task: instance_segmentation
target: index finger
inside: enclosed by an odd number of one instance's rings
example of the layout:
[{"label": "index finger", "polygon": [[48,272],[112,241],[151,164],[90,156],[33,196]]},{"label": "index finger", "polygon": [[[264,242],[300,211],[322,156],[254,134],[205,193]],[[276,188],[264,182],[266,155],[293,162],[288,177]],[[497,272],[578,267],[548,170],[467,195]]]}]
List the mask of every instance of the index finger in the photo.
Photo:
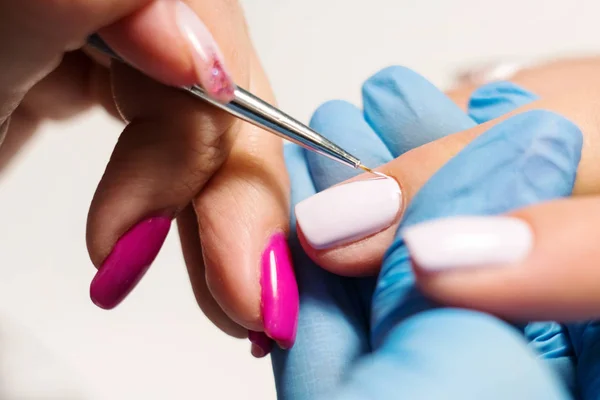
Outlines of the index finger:
[{"label": "index finger", "polygon": [[[491,121],[473,128],[447,136],[408,152],[376,170],[394,178],[398,186],[388,185],[388,192],[361,196],[347,196],[346,200],[364,199],[359,208],[363,210],[384,210],[380,202],[387,198],[390,202],[396,202],[395,208],[400,210],[395,214],[391,213],[383,229],[365,236],[354,237],[345,244],[334,243],[334,246],[324,249],[315,248],[306,237],[303,225],[307,224],[302,215],[298,216],[301,238],[304,248],[311,257],[324,268],[338,272],[355,270],[352,266],[357,254],[371,254],[373,259],[380,259],[391,242],[394,229],[402,219],[404,210],[401,205],[410,203],[414,196],[428,179],[446,163],[459,153],[464,147],[486,130],[512,116],[529,110],[543,109],[561,114],[579,126],[584,136],[583,148],[573,192],[574,196],[600,192],[600,165],[595,161],[600,155],[600,128],[597,123],[597,108],[594,98],[600,97],[600,79],[595,76],[586,81],[576,77],[571,81],[560,83],[563,87],[568,86],[568,92],[561,92],[556,88],[552,90],[563,95],[547,96]],[[331,220],[340,213],[326,213],[317,221],[324,226],[337,226],[345,237],[348,230],[356,226],[363,227],[354,223],[363,217],[363,213],[350,212],[344,218],[343,224]],[[347,181],[306,201],[314,204],[309,208],[316,209],[318,196],[328,196],[333,191],[346,186],[343,190],[347,190],[351,182],[368,180],[374,176],[365,174]],[[401,197],[395,195],[399,190]],[[591,68],[592,63],[585,68]]]}]

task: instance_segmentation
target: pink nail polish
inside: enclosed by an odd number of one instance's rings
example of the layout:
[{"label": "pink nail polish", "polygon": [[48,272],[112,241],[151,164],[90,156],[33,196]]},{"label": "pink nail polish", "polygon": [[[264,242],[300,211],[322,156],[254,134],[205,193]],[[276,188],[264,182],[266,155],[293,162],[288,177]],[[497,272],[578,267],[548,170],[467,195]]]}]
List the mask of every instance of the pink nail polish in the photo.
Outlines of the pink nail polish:
[{"label": "pink nail polish", "polygon": [[97,272],[91,283],[90,290],[90,297],[97,306],[104,309],[111,309],[117,306],[129,293],[136,285],[143,276],[157,255],[170,229],[171,219],[166,217],[152,217],[140,222],[123,235],[117,242],[111,252]]},{"label": "pink nail polish", "polygon": [[177,21],[180,29],[190,45],[193,55],[196,72],[200,85],[216,100],[226,103],[233,99],[236,86],[224,65],[222,54],[216,42],[205,25],[191,8],[182,1],[177,1]]},{"label": "pink nail polish", "polygon": [[266,335],[274,340],[284,349],[290,348],[295,341],[299,308],[299,298],[297,285],[292,265],[291,256],[285,236],[281,233],[277,233],[271,239],[262,256],[261,295],[261,311]]},{"label": "pink nail polish", "polygon": [[262,332],[248,331],[248,338],[252,345],[251,349],[251,353],[254,357],[259,358],[265,357],[267,355],[272,351],[273,341]]}]

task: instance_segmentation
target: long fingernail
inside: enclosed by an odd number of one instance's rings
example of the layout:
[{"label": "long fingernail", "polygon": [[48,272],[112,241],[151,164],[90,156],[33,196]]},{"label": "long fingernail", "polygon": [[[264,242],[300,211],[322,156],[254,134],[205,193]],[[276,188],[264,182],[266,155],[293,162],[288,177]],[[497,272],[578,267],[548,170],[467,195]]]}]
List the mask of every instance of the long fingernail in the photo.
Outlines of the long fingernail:
[{"label": "long fingernail", "polygon": [[289,348],[293,345],[296,336],[299,306],[299,296],[290,253],[285,236],[281,232],[273,235],[263,253],[261,261],[261,312],[266,335],[272,339],[285,349]]},{"label": "long fingernail", "polygon": [[251,349],[251,353],[254,357],[259,358],[265,357],[267,355],[272,351],[273,341],[262,332],[249,331],[248,336],[249,341],[252,343]]},{"label": "long fingernail", "polygon": [[224,64],[224,59],[218,46],[210,32],[194,11],[188,5],[181,1],[177,1],[177,21],[180,29],[189,42],[193,55],[194,64],[200,85],[206,90],[208,94],[217,100],[226,103],[232,100],[234,95],[235,85]]},{"label": "long fingernail", "polygon": [[510,217],[470,217],[455,217],[429,221],[403,229],[402,234],[412,259],[419,269],[432,272],[464,268],[483,267],[494,267],[517,262],[525,258],[530,251],[533,243],[533,235],[529,225],[519,219]]},{"label": "long fingernail", "polygon": [[164,217],[153,217],[140,222],[132,228],[119,239],[111,252],[97,272],[91,283],[90,290],[90,297],[95,304],[104,309],[111,309],[118,305],[129,293],[143,276],[157,255],[170,229],[171,219]]},{"label": "long fingernail", "polygon": [[382,177],[373,179],[357,181],[333,187],[317,194],[297,204],[295,211],[298,224],[308,244],[315,249],[325,249],[356,241],[379,232],[391,226],[397,218],[402,205],[402,196],[400,187],[393,178]]}]

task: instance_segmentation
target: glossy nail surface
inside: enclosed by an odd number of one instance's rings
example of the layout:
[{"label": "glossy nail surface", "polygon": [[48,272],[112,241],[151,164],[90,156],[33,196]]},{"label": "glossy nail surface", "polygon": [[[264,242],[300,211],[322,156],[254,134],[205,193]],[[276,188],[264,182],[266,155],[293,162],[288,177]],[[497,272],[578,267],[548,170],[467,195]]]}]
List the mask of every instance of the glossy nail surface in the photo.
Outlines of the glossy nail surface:
[{"label": "glossy nail surface", "polygon": [[262,332],[248,331],[248,339],[252,344],[251,349],[251,353],[254,357],[259,358],[265,357],[267,355],[272,351],[273,341]]},{"label": "glossy nail surface", "polygon": [[142,221],[133,227],[118,240],[113,249],[96,274],[90,286],[90,296],[93,302],[98,306],[105,309],[112,309],[122,301],[141,279],[157,255],[170,229],[171,219],[164,217],[153,217]]},{"label": "glossy nail surface", "polygon": [[180,29],[183,34],[188,41],[193,54],[196,73],[200,84],[214,99],[225,103],[232,100],[235,88],[235,85],[224,64],[223,56],[218,46],[210,32],[194,11],[188,5],[181,1],[177,1],[177,22]]},{"label": "glossy nail surface", "polygon": [[379,232],[392,225],[397,218],[402,205],[402,194],[399,186],[394,179],[386,177],[357,181],[333,187],[317,194],[297,204],[295,211],[299,226],[308,244],[315,249],[325,249],[355,241]]},{"label": "glossy nail surface", "polygon": [[266,335],[278,343],[281,348],[289,348],[293,345],[296,336],[299,306],[299,296],[290,253],[285,236],[281,233],[276,233],[270,240],[264,251],[261,261],[261,312]]},{"label": "glossy nail surface", "polygon": [[532,247],[533,237],[530,227],[520,219],[508,217],[471,217],[465,216],[448,218],[430,221],[409,227],[402,231],[402,235],[408,248],[411,257],[419,269],[426,271],[439,271],[464,268],[483,267],[492,267],[517,262],[526,257]]}]

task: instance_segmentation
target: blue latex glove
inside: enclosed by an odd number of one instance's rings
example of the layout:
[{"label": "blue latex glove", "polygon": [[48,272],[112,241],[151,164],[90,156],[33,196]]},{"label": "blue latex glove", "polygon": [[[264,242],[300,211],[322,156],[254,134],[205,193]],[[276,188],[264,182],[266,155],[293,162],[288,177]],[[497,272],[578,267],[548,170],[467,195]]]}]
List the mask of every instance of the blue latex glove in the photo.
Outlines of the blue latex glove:
[{"label": "blue latex glove", "polygon": [[[399,238],[386,259],[383,273],[374,294],[374,280],[336,277],[317,267],[305,256],[297,242],[292,244],[301,296],[301,305],[298,340],[290,352],[274,351],[273,360],[279,396],[285,399],[313,399],[319,394],[336,391],[341,398],[490,398],[568,398],[565,391],[539,361],[516,329],[498,320],[476,312],[444,309],[415,313],[433,307],[413,288],[413,278]],[[327,103],[317,111],[312,122],[313,127],[357,154],[369,165],[379,165],[415,147],[448,134],[473,127],[478,122],[485,122],[532,100],[534,96],[510,84],[489,85],[475,93],[470,106],[470,118],[441,93],[421,77],[403,68],[388,68],[369,80],[364,87],[364,112],[344,102]],[[477,206],[482,192],[506,181],[507,177],[500,174],[482,185],[471,177],[460,184],[477,184],[453,205],[455,199],[447,197],[457,188],[439,182],[457,174],[462,159],[473,157],[472,150],[461,153],[450,168],[446,167],[420,191],[418,207],[410,206],[404,224],[453,212],[482,212]],[[287,147],[286,156],[292,179],[293,204],[350,176],[348,170],[294,147]],[[525,331],[533,346],[546,358],[557,360],[558,372],[568,380],[571,372],[570,348],[559,324],[530,324]],[[570,188],[564,182],[546,192],[528,191],[526,200],[516,193],[496,199],[498,204],[487,204],[496,212],[548,198],[567,195]],[[514,136],[523,147],[529,145],[533,137],[513,131],[515,122],[510,122],[483,137],[493,134],[502,137]],[[518,151],[518,146],[502,148],[504,162]],[[493,167],[494,157],[476,161]],[[446,203],[445,209],[440,210],[436,199],[443,198]]]}]

